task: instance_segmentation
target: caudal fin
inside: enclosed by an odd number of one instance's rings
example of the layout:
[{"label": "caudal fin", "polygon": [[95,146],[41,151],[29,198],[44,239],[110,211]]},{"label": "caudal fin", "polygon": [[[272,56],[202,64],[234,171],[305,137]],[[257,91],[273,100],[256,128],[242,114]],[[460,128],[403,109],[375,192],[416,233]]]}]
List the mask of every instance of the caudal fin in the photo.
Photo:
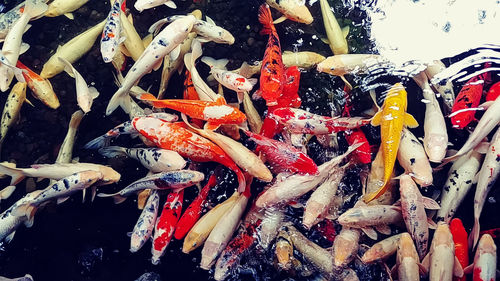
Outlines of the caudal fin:
[{"label": "caudal fin", "polygon": [[263,29],[261,30],[261,34],[270,34],[274,27],[273,21],[270,9],[268,5],[264,4],[260,6],[259,11],[259,22],[263,25]]},{"label": "caudal fin", "polygon": [[25,176],[21,169],[11,168],[5,165],[0,163],[0,174],[3,174],[11,177],[11,181],[10,185],[15,185],[17,184],[25,178]]},{"label": "caudal fin", "polygon": [[6,187],[0,191],[0,200],[4,200],[9,198],[15,190],[16,188],[16,186],[11,186],[13,185]]},{"label": "caudal fin", "polygon": [[108,105],[106,109],[106,115],[110,115],[116,108],[120,106],[127,114],[130,112],[131,103],[130,96],[124,91],[123,91],[121,87],[113,96],[108,104]]},{"label": "caudal fin", "polygon": [[42,1],[40,0],[28,0],[25,2],[25,6],[24,13],[28,14],[30,18],[35,18],[43,14],[47,11],[48,7],[49,6]]},{"label": "caudal fin", "polygon": [[469,248],[472,249],[475,247],[479,239],[480,233],[480,229],[479,218],[475,218],[474,221],[474,225],[469,237]]},{"label": "caudal fin", "polygon": [[126,155],[125,148],[124,148],[117,146],[108,146],[110,147],[106,147],[99,149],[99,153],[104,156],[108,158],[118,157],[120,156],[124,156]]},{"label": "caudal fin", "polygon": [[99,193],[98,192],[97,197],[113,197],[114,202],[115,204],[119,204],[123,202],[128,198],[123,196],[122,196],[117,193],[113,194],[109,194]]}]

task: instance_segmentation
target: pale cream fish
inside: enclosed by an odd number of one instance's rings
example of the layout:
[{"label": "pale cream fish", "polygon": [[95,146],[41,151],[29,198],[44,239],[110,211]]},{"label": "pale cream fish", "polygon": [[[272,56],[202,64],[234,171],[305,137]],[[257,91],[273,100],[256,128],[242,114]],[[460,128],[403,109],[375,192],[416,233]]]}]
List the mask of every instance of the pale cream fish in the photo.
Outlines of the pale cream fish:
[{"label": "pale cream fish", "polygon": [[488,234],[484,234],[479,241],[475,254],[473,263],[464,269],[467,273],[473,272],[474,280],[481,281],[487,281],[496,280],[497,272],[497,248],[492,236]]},{"label": "pale cream fish", "polygon": [[[397,206],[387,205],[359,205],[361,206],[356,206],[350,209],[345,212],[338,218],[338,222],[342,225],[354,228],[360,228],[366,233],[365,229],[372,227],[376,227],[383,226],[387,227],[390,224],[397,224],[403,220],[401,212],[401,208]],[[376,230],[381,230],[385,232],[381,227]]]},{"label": "pale cream fish", "polygon": [[402,233],[398,244],[396,260],[396,265],[398,277],[398,280],[403,281],[416,281],[420,280],[420,272],[425,272],[425,269],[422,269],[422,266],[419,261],[420,260],[411,236],[407,233]]},{"label": "pale cream fish", "polygon": [[259,113],[258,112],[255,107],[248,93],[244,92],[246,93],[243,93],[243,106],[245,114],[246,115],[248,124],[250,128],[253,133],[260,133],[262,126],[263,123]]},{"label": "pale cream fish", "polygon": [[58,59],[61,58],[66,59],[69,63],[74,63],[90,50],[94,44],[94,43],[97,38],[101,33],[105,24],[105,21],[102,22],[93,27],[90,28],[69,41],[63,45],[58,47],[57,51],[55,52],[43,66],[42,71],[39,75],[43,78],[50,78],[60,73],[64,70],[65,64]]},{"label": "pale cream fish", "polygon": [[[455,100],[455,95],[453,89],[453,84],[449,78],[444,85],[441,83],[431,84],[432,87],[442,96],[445,114],[450,114]],[[437,60],[427,65],[425,73],[431,82],[434,76],[446,69],[445,65],[441,61]]]},{"label": "pale cream fish", "polygon": [[131,237],[130,246],[130,252],[134,253],[141,249],[144,244],[151,238],[156,221],[158,213],[159,207],[159,201],[160,197],[157,191],[153,190],[150,194],[148,198],[144,208],[140,215],[138,220],[130,236]]},{"label": "pale cream fish", "polygon": [[27,102],[26,97],[26,91],[27,83],[17,82],[12,89],[5,103],[1,118],[0,125],[0,148],[4,141],[9,129],[19,120],[21,108],[24,103]]},{"label": "pale cream fish", "polygon": [[474,183],[477,172],[479,171],[483,156],[475,150],[471,150],[468,154],[461,156],[458,160],[454,162],[448,173],[448,177],[442,189],[441,198],[441,208],[437,211],[436,218],[437,221],[442,221],[449,223],[454,216],[457,210]]},{"label": "pale cream fish", "polygon": [[268,249],[274,239],[275,239],[279,229],[282,226],[285,216],[283,208],[278,208],[272,207],[274,208],[269,208],[265,209],[261,224],[260,223],[258,234],[260,239],[259,240],[260,245],[265,249]]},{"label": "pale cream fish", "polygon": [[45,16],[50,17],[56,17],[62,15],[64,15],[70,19],[74,19],[72,12],[78,9],[89,1],[90,0],[53,0],[55,1],[51,1],[45,14]]},{"label": "pale cream fish", "polygon": [[283,63],[285,67],[297,66],[299,68],[309,70],[307,69],[311,69],[327,58],[317,53],[309,51],[294,52],[290,51],[283,51],[282,57]]},{"label": "pale cream fish", "polygon": [[99,93],[95,87],[88,87],[87,83],[83,77],[73,66],[70,62],[65,59],[60,57],[59,59],[65,66],[64,70],[72,77],[75,79],[76,89],[77,103],[84,113],[88,113],[91,109],[92,104],[94,99],[98,97]]},{"label": "pale cream fish", "polygon": [[287,19],[298,22],[307,24],[311,24],[314,20],[309,10],[305,4],[305,1],[297,0],[266,0],[266,3],[283,14],[283,16],[273,22],[275,23],[279,23]]},{"label": "pale cream fish", "polygon": [[381,260],[384,260],[393,255],[396,251],[398,247],[400,238],[401,238],[401,234],[397,234],[389,237],[376,243],[365,252],[361,258],[362,263],[370,263]]},{"label": "pale cream fish", "polygon": [[67,133],[62,143],[57,157],[55,163],[70,163],[73,159],[73,150],[76,133],[80,124],[80,123],[83,118],[84,114],[80,109],[72,114],[69,124]]},{"label": "pale cream fish", "polygon": [[183,17],[173,22],[161,31],[148,46],[142,55],[134,64],[125,77],[122,85],[115,93],[111,99],[106,110],[106,114],[110,115],[119,105],[127,114],[130,110],[129,102],[130,100],[129,91],[142,77],[153,69],[157,70],[160,67],[164,57],[169,54],[174,58],[178,57],[180,50],[180,45],[190,32],[196,19],[194,16],[190,15],[189,16]]},{"label": "pale cream fish", "polygon": [[335,238],[333,245],[333,258],[334,266],[339,267],[345,267],[356,257],[359,246],[360,230],[347,227],[342,227],[342,229],[338,235]]},{"label": "pale cream fish", "polygon": [[430,164],[424,149],[422,145],[414,135],[406,128],[404,128],[402,133],[400,145],[398,151],[397,158],[399,163],[405,170],[409,175],[413,177],[414,181],[421,186],[424,187],[431,185],[433,182],[432,168]]},{"label": "pale cream fish", "polygon": [[[11,65],[16,65],[20,54],[21,53],[22,39],[24,32],[28,23],[31,19],[40,15],[46,11],[47,7],[45,3],[34,0],[27,0],[25,3],[25,7],[22,15],[13,25],[7,35],[3,44],[2,49],[3,54]],[[0,66],[0,90],[3,92],[7,91],[14,77],[14,73],[12,69],[2,63]]]},{"label": "pale cream fish", "polygon": [[126,15],[122,12],[120,15],[120,19],[121,27],[123,32],[123,36],[125,39],[123,43],[127,51],[134,61],[137,61],[144,51],[145,49],[144,45],[141,38],[133,25],[131,15],[129,15],[130,21]]},{"label": "pale cream fish", "polygon": [[384,63],[383,59],[380,55],[366,54],[345,54],[341,55],[337,55],[328,57],[317,65],[317,71],[324,72],[329,74],[338,76],[342,76],[346,74],[362,74],[366,73],[369,69],[371,67]]},{"label": "pale cream fish", "polygon": [[137,11],[141,12],[147,9],[149,9],[163,5],[164,5],[172,9],[176,9],[177,7],[174,1],[170,0],[137,0],[134,5],[134,7]]},{"label": "pale cream fish", "polygon": [[340,55],[348,53],[348,47],[346,37],[349,29],[343,32],[338,23],[327,0],[319,0],[321,8],[321,12],[323,19],[325,29],[327,34],[328,40],[329,45],[334,55]]},{"label": "pale cream fish", "polygon": [[238,93],[246,92],[250,92],[258,81],[258,79],[254,78],[250,78],[248,79],[243,76],[238,74],[231,71],[226,70],[226,65],[229,61],[226,59],[216,60],[210,57],[203,56],[200,60],[211,67],[210,73],[217,81],[225,87],[230,89]]},{"label": "pale cream fish", "polygon": [[34,280],[32,276],[28,274],[25,275],[25,276],[17,278],[11,278],[1,277],[0,275],[0,281],[32,281]]},{"label": "pale cream fish", "polygon": [[413,78],[422,89],[426,107],[424,123],[424,148],[431,162],[440,163],[446,155],[448,143],[448,137],[446,125],[442,111],[434,93],[429,85],[427,77],[423,71],[415,76]]}]

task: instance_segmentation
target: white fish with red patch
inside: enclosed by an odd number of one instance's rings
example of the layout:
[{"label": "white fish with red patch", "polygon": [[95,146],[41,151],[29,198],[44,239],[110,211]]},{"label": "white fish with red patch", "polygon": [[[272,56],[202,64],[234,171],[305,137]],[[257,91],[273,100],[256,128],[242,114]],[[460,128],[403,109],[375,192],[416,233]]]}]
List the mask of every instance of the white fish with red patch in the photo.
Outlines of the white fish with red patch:
[{"label": "white fish with red patch", "polygon": [[474,281],[492,281],[496,280],[497,272],[497,248],[492,236],[488,234],[484,234],[481,238],[477,247],[473,263],[464,269],[464,272],[469,273],[472,271]]},{"label": "white fish with red patch", "polygon": [[106,22],[102,34],[100,48],[102,57],[105,63],[108,63],[112,61],[115,55],[118,50],[118,46],[123,42],[125,38],[120,36],[121,30],[120,16],[122,3],[123,0],[116,0],[113,4],[109,13],[107,17]]},{"label": "white fish with red patch", "polygon": [[138,251],[150,238],[153,232],[155,225],[158,213],[159,205],[159,195],[157,191],[153,190],[149,196],[145,206],[131,234],[131,238],[130,251],[133,253]]},{"label": "white fish with red patch", "polygon": [[180,45],[191,31],[196,19],[192,14],[174,21],[161,31],[146,48],[141,56],[134,64],[125,77],[122,85],[114,94],[109,103],[106,110],[106,115],[110,115],[119,105],[127,114],[130,110],[130,100],[129,91],[144,75],[155,69],[159,69],[164,57],[169,54],[171,55],[173,59],[177,58],[180,51]]},{"label": "white fish with red patch", "polygon": [[[479,219],[488,194],[493,187],[500,173],[500,127],[496,132],[491,140],[489,147],[482,166],[477,176],[478,180],[474,200],[474,225],[469,238],[469,245],[475,246],[479,238],[480,226]],[[498,102],[500,99],[496,98]]]},{"label": "white fish with red patch", "polygon": [[174,1],[170,0],[137,0],[134,5],[134,7],[137,11],[141,12],[147,9],[149,9],[163,5],[173,9],[176,9],[177,7]]},{"label": "white fish with red patch", "polygon": [[[12,65],[16,65],[20,54],[23,52],[22,38],[28,23],[30,19],[37,17],[42,14],[47,10],[47,6],[45,3],[35,0],[27,0],[25,3],[24,11],[20,18],[13,24],[4,41],[2,48],[2,52],[10,63]],[[9,88],[14,76],[14,71],[6,65],[2,64],[0,67],[0,89],[3,93]],[[25,51],[28,48],[24,48]]]},{"label": "white fish with red patch", "polygon": [[63,58],[59,57],[60,61],[65,64],[65,70],[70,76],[74,78],[76,83],[76,87],[77,103],[84,113],[88,113],[91,109],[92,104],[94,99],[98,97],[99,93],[95,87],[89,87],[86,82],[82,75],[76,70],[70,62]]}]

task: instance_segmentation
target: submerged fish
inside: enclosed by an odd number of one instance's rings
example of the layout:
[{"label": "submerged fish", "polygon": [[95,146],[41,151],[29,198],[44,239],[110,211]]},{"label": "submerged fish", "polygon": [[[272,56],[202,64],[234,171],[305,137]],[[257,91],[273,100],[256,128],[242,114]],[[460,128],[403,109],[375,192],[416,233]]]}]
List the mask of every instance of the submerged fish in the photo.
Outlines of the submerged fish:
[{"label": "submerged fish", "polygon": [[120,18],[122,2],[124,0],[115,0],[111,7],[111,9],[106,19],[106,23],[102,32],[100,48],[102,57],[104,62],[108,63],[112,61],[115,55],[118,50],[118,45],[122,43],[125,39],[121,35],[121,20]]},{"label": "submerged fish", "polygon": [[311,24],[314,20],[309,10],[305,4],[305,1],[289,0],[266,0],[267,4],[280,12],[284,15],[282,18],[276,20],[275,23],[278,23],[285,19],[289,19],[300,23]]},{"label": "submerged fish", "polygon": [[0,147],[1,147],[9,130],[14,124],[18,119],[20,115],[21,108],[24,102],[26,102],[26,83],[19,82],[15,84],[6,100],[2,114],[0,124]]},{"label": "submerged fish", "polygon": [[90,0],[54,0],[49,4],[48,9],[45,14],[45,16],[50,17],[58,17],[56,16],[64,15],[70,19],[74,19],[72,12],[78,9],[89,1]]},{"label": "submerged fish", "polygon": [[495,242],[489,234],[484,234],[479,241],[476,251],[473,265],[469,266],[468,272],[471,266],[472,268],[473,276],[473,280],[476,281],[496,280],[497,270],[497,248]]},{"label": "submerged fish", "polygon": [[170,0],[139,0],[135,2],[134,7],[134,8],[140,12],[144,11],[144,10],[164,5],[175,10],[177,7],[174,1]]},{"label": "submerged fish", "polygon": [[138,251],[150,238],[153,232],[155,225],[158,212],[159,202],[159,195],[157,191],[153,190],[149,196],[147,201],[141,214],[131,234],[130,251],[133,253]]},{"label": "submerged fish", "polygon": [[[380,241],[376,243],[365,252],[361,258],[361,261],[365,263],[371,263],[380,260],[384,260],[389,257],[393,255],[397,251],[400,239],[402,234],[397,234]],[[411,236],[410,239],[411,241]]]},{"label": "submerged fish", "polygon": [[396,265],[397,270],[398,274],[398,280],[405,281],[416,281],[420,280],[420,270],[419,266],[421,266],[419,262],[419,257],[415,248],[415,246],[411,237],[408,233],[402,233],[399,242],[397,250]]},{"label": "submerged fish", "polygon": [[53,89],[51,84],[48,79],[43,78],[33,71],[27,67],[19,61],[18,61],[16,66],[24,70],[23,75],[26,81],[28,86],[32,92],[33,96],[49,107],[53,109],[59,108],[60,104],[59,100]]},{"label": "submerged fish", "polygon": [[[456,218],[450,221],[450,231],[452,235],[455,246],[455,255],[461,266],[465,269],[465,267],[469,265],[469,253],[468,240],[467,233],[460,219]],[[464,276],[458,279],[457,281],[466,281],[466,277]]]},{"label": "submerged fish", "polygon": [[74,68],[72,64],[63,58],[59,58],[65,65],[65,71],[71,76],[75,78],[76,86],[76,91],[77,101],[79,106],[84,113],[88,113],[91,109],[92,104],[94,99],[98,97],[99,93],[96,88],[92,87],[88,87],[87,83],[80,73]]}]

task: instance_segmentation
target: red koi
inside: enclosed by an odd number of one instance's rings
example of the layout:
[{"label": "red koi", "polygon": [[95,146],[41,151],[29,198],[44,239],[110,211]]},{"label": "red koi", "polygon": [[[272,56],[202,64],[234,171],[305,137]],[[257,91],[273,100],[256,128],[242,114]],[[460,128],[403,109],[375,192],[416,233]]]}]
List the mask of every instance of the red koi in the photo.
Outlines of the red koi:
[{"label": "red koi", "polygon": [[152,263],[156,265],[159,263],[159,259],[163,256],[167,247],[171,240],[182,210],[182,204],[184,191],[182,190],[178,192],[171,192],[168,196],[163,208],[163,210],[155,226],[155,230],[154,234],[152,252]]},{"label": "red koi", "polygon": [[495,101],[500,94],[500,82],[498,82],[491,86],[486,96],[486,102],[491,101]]},{"label": "red koi", "polygon": [[178,99],[160,100],[156,99],[153,95],[146,93],[140,95],[139,99],[149,101],[151,101],[156,108],[167,108],[175,110],[185,114],[192,118],[208,121],[207,128],[210,129],[215,129],[224,124],[239,124],[246,121],[246,115],[236,108],[228,105],[223,97],[220,97],[216,102],[196,100],[176,100]]},{"label": "red koi", "polygon": [[274,173],[287,172],[305,174],[318,174],[318,167],[311,158],[301,151],[288,144],[253,133],[249,131],[244,131],[257,145],[256,152],[262,152]]},{"label": "red koi", "polygon": [[183,214],[178,223],[175,232],[174,237],[179,240],[185,237],[185,236],[191,229],[201,216],[202,210],[209,192],[216,184],[216,175],[212,174],[209,179],[206,185],[202,189],[196,198],[192,202]]},{"label": "red koi", "polygon": [[284,125],[284,126],[289,132],[294,133],[311,134],[315,135],[328,134],[335,132],[343,131],[360,127],[370,123],[369,119],[358,117],[330,117],[314,114],[300,109],[290,108],[280,108],[275,110],[267,116]]},{"label": "red koi", "polygon": [[297,66],[293,66],[286,69],[285,76],[285,83],[283,87],[282,95],[277,99],[277,105],[268,107],[268,111],[271,112],[275,109],[283,107],[288,107],[299,108],[301,104],[301,100],[298,94],[298,92],[300,81],[300,76],[301,74]]},{"label": "red koi", "polygon": [[183,94],[183,98],[186,100],[199,100],[199,98],[198,93],[197,93],[192,80],[191,73],[186,68],[185,73],[184,90]]},{"label": "red koi", "polygon": [[278,35],[274,25],[269,6],[267,4],[263,4],[259,10],[259,20],[263,27],[261,34],[268,34],[269,37],[266,49],[262,63],[260,79],[260,91],[262,96],[266,101],[267,106],[275,106],[278,104],[277,100],[282,94],[285,79],[284,70],[284,66],[282,60],[282,56],[280,43]]},{"label": "red koi", "polygon": [[[450,223],[450,230],[452,234],[455,245],[455,255],[463,268],[465,268],[469,263],[468,250],[469,252],[468,246],[468,242],[467,233],[460,219],[454,218]],[[454,281],[465,281],[466,277],[464,276],[460,278],[454,277]]]},{"label": "red koi", "polygon": [[207,139],[187,129],[187,125],[182,122],[171,123],[152,117],[137,117],[132,120],[132,124],[137,131],[157,146],[166,149],[172,150],[177,152],[182,156],[198,162],[206,162],[213,161],[221,164],[227,167],[236,173],[239,184],[239,190],[245,190],[245,178],[242,172],[231,158],[219,147]]},{"label": "red koi", "polygon": [[475,120],[475,116],[476,110],[473,110],[478,107],[481,99],[485,81],[489,79],[489,71],[482,74],[474,77],[467,81],[467,82],[462,88],[456,98],[452,108],[452,112],[450,115],[452,124],[454,128],[462,129],[466,127],[471,122]]},{"label": "red koi", "polygon": [[[351,146],[356,143],[363,143],[360,147],[353,152],[353,156],[356,158],[359,163],[363,164],[367,164],[371,163],[372,154],[371,153],[371,147],[364,133],[361,129],[353,129],[345,131],[345,137],[350,147]],[[344,108],[343,117],[350,117],[352,108],[353,107],[352,102],[350,95],[350,90],[347,84],[344,88],[345,97],[346,101]]]}]

